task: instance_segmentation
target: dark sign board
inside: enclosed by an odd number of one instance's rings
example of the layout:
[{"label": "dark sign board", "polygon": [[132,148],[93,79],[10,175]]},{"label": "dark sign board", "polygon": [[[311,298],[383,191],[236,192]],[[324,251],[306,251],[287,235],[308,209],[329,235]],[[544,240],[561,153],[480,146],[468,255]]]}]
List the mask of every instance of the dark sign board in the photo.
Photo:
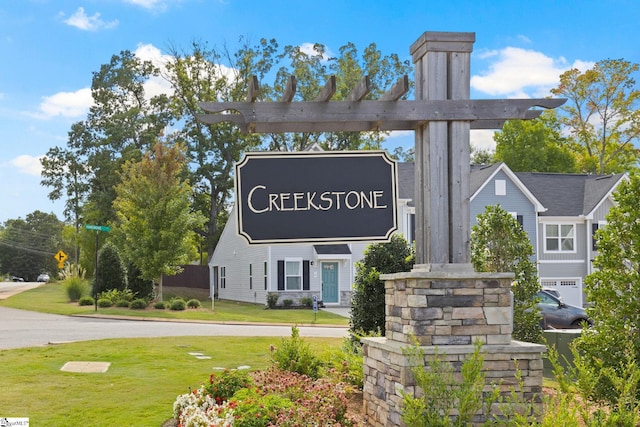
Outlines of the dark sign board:
[{"label": "dark sign board", "polygon": [[357,152],[249,153],[236,165],[236,186],[238,233],[246,238],[249,243],[295,243],[372,241],[388,241],[397,228],[397,164],[386,152],[376,151]]}]

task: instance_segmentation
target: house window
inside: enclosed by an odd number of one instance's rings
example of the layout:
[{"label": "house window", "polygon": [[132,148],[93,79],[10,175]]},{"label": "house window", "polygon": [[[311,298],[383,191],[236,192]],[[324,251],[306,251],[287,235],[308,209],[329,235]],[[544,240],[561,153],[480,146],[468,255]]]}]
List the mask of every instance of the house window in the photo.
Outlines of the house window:
[{"label": "house window", "polygon": [[222,266],[221,268],[220,266],[220,288],[226,288],[226,267]]},{"label": "house window", "polygon": [[264,270],[263,274],[264,278],[264,290],[267,290],[268,284],[268,279],[267,281],[268,275],[267,263],[265,260],[264,265]]},{"label": "house window", "polygon": [[592,248],[593,252],[598,250],[597,246],[597,242],[596,233],[599,228],[603,227],[606,223],[606,221],[598,221],[598,223],[593,223],[592,226]]},{"label": "house window", "polygon": [[505,196],[506,194],[506,181],[504,180],[500,180],[496,179],[494,182],[495,188],[495,195],[498,196]]},{"label": "house window", "polygon": [[249,288],[252,289],[253,289],[253,279],[252,268],[252,264],[249,264]]},{"label": "house window", "polygon": [[302,290],[302,260],[285,260],[285,284],[286,290]]},{"label": "house window", "polygon": [[575,252],[575,228],[574,224],[545,224],[545,250],[548,252]]}]

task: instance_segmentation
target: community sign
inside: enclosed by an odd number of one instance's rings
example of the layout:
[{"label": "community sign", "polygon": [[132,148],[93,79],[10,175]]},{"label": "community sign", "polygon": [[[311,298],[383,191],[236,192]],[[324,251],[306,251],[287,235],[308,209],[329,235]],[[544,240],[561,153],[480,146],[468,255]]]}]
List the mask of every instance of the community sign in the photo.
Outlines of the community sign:
[{"label": "community sign", "polygon": [[255,152],[247,153],[236,166],[236,188],[238,233],[251,244],[341,242],[364,241],[388,241],[397,229],[397,163],[382,151],[359,151],[355,152],[331,152],[277,153]]}]

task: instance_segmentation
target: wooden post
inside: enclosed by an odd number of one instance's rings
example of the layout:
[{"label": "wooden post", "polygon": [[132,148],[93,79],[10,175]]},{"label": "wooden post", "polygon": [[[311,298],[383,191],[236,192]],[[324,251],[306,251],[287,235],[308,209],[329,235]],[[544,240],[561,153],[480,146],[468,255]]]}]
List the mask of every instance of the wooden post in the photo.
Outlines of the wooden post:
[{"label": "wooden post", "polygon": [[[416,129],[415,146],[415,156],[416,248],[416,269],[438,270],[447,269],[450,264],[458,264],[457,268],[470,269],[470,233],[469,178],[470,174],[469,121],[431,121]],[[470,56],[475,38],[475,33],[426,32],[410,47],[415,68],[416,100],[465,100],[470,98]]]}]

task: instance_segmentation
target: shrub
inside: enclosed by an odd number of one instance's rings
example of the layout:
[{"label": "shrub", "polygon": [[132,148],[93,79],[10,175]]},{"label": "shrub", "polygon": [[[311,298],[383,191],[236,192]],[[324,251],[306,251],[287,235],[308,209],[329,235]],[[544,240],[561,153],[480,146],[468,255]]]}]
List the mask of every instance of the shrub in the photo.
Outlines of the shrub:
[{"label": "shrub", "polygon": [[138,267],[132,264],[129,264],[127,269],[128,289],[131,289],[134,295],[139,298],[144,298],[149,300],[153,299],[153,292],[154,290],[153,281],[144,279],[140,277],[141,273]]},{"label": "shrub", "polygon": [[363,388],[364,375],[363,362],[363,353],[362,344],[357,340],[349,338],[344,338],[341,348],[332,348],[323,358],[322,373],[322,377],[328,378],[335,382],[342,382],[350,384],[360,389]]},{"label": "shrub", "polygon": [[278,298],[279,300],[279,295],[276,293],[269,293],[267,296],[267,307],[271,309],[275,308],[277,306]]},{"label": "shrub", "polygon": [[294,372],[305,375],[315,379],[319,377],[319,372],[321,364],[321,360],[312,352],[308,344],[300,337],[298,328],[294,326],[292,330],[291,338],[283,338],[279,347],[271,347],[271,358],[274,365],[281,370]]},{"label": "shrub", "polygon": [[86,280],[77,276],[71,277],[65,280],[64,284],[65,290],[70,301],[74,302],[79,300],[83,295],[87,293],[88,289],[88,284]]},{"label": "shrub", "polygon": [[209,378],[209,382],[204,387],[208,393],[212,396],[215,401],[219,404],[230,399],[239,389],[250,387],[253,383],[248,372],[244,370],[228,370],[228,369],[218,373],[212,373]]},{"label": "shrub", "polygon": [[83,296],[78,300],[78,304],[81,306],[87,306],[94,305],[95,301],[93,297],[89,296]]},{"label": "shrub", "polygon": [[350,323],[350,331],[354,333],[379,331],[384,337],[385,331],[385,295],[384,282],[378,278],[380,274],[401,272],[411,270],[415,260],[412,248],[402,236],[393,235],[389,243],[377,243],[368,246],[364,253],[364,258],[356,264],[356,274],[352,299]]},{"label": "shrub", "polygon": [[112,242],[106,242],[99,251],[98,256],[99,268],[97,272],[98,284],[98,293],[114,289],[123,290],[127,288],[127,277],[126,268],[117,248]]},{"label": "shrub", "polygon": [[186,309],[186,303],[183,299],[177,298],[170,302],[170,309],[176,311],[182,311]]},{"label": "shrub", "polygon": [[293,302],[293,300],[289,299],[284,299],[283,302],[284,307],[288,308],[292,306]]},{"label": "shrub", "polygon": [[102,299],[98,299],[97,303],[98,307],[105,308],[113,307],[112,306],[113,304],[111,300],[106,298],[100,298]]},{"label": "shrub", "polygon": [[122,300],[118,300],[115,305],[117,307],[124,308],[124,307],[128,308],[130,304],[130,302],[129,301],[125,299],[120,299]]},{"label": "shrub", "polygon": [[128,289],[121,290],[117,289],[109,289],[111,290],[100,292],[98,295],[98,299],[109,299],[112,303],[112,305],[116,305],[120,301],[126,301],[127,303],[133,300],[134,296],[132,291]]},{"label": "shrub", "polygon": [[166,306],[164,302],[160,301],[155,303],[154,304],[154,308],[162,310],[166,308]]},{"label": "shrub", "polygon": [[138,298],[130,302],[129,307],[129,308],[134,309],[146,309],[148,305],[148,301],[142,298]]},{"label": "shrub", "polygon": [[314,307],[313,306],[313,299],[310,297],[302,297],[300,300],[300,304],[305,307],[310,308]]},{"label": "shrub", "polygon": [[200,308],[201,306],[201,304],[199,300],[195,299],[191,299],[186,303],[188,308],[194,308],[192,309]]},{"label": "shrub", "polygon": [[234,394],[232,399],[237,403],[234,409],[234,426],[247,427],[263,427],[275,425],[283,411],[293,406],[293,402],[288,398],[275,394],[271,394],[263,395],[257,388],[244,388],[239,390]]}]

